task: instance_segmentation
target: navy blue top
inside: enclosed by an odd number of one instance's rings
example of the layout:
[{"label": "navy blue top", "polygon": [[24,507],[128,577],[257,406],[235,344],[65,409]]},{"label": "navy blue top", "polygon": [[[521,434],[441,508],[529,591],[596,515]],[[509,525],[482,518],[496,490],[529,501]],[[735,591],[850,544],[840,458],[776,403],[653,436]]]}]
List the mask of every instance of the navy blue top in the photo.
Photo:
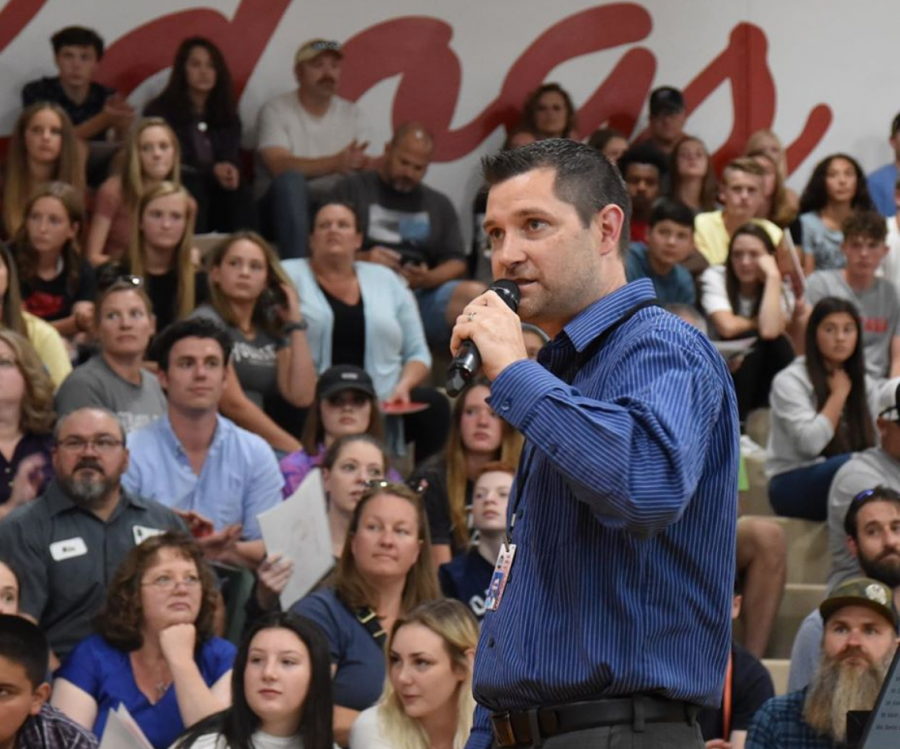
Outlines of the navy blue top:
[{"label": "navy blue top", "polygon": [[[155,705],[151,704],[136,684],[128,652],[117,649],[99,635],[92,635],[79,644],[56,673],[56,677],[65,679],[89,694],[97,703],[99,710],[92,730],[96,736],[102,737],[110,709],[114,710],[123,703],[155,749],[167,749],[185,729],[178,706],[175,687],[170,687]],[[210,687],[231,669],[237,650],[231,642],[218,638],[211,638],[202,645],[197,662],[205,683]]]},{"label": "navy blue top", "polygon": [[[656,306],[644,308],[612,332],[601,352],[594,352],[573,376],[577,355],[641,303],[653,299],[653,284],[643,279],[620,288],[583,310],[540,353],[539,363],[522,359],[510,365],[492,382],[491,408],[527,437],[509,508],[512,541],[518,548],[499,609],[485,614],[475,667],[476,720],[469,747],[487,747],[491,741],[487,712],[559,704],[591,698],[654,692],[666,697],[712,706],[718,702],[730,647],[737,505],[738,419],[732,379],[722,358],[704,334]],[[572,387],[560,379],[562,372],[574,377]]]},{"label": "navy blue top", "polygon": [[381,696],[385,678],[385,655],[383,649],[349,609],[338,600],[333,589],[323,589],[309,595],[292,606],[291,611],[306,617],[319,624],[327,635],[332,663],[337,666],[333,681],[334,704],[361,712],[375,704]]},{"label": "navy blue top", "polygon": [[675,265],[669,273],[663,276],[656,273],[651,266],[648,255],[649,250],[646,244],[642,242],[632,242],[625,263],[627,280],[631,282],[641,278],[649,278],[653,283],[657,298],[662,305],[677,303],[694,305],[696,299],[696,292],[693,277],[687,269],[680,265]]},{"label": "navy blue top", "polygon": [[487,590],[490,584],[494,566],[483,557],[476,548],[472,548],[466,554],[456,556],[449,562],[442,565],[438,571],[439,583],[444,596],[458,600],[467,605],[479,621],[483,619],[485,611],[484,603]]}]

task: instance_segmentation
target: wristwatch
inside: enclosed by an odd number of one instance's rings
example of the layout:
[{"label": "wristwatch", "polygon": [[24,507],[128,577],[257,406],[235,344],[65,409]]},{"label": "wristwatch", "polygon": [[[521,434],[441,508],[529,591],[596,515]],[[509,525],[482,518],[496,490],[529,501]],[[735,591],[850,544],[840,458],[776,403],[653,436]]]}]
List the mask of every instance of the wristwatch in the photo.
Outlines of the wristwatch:
[{"label": "wristwatch", "polygon": [[306,331],[308,328],[308,323],[306,319],[301,320],[296,322],[290,322],[284,325],[283,330],[286,336],[291,334],[295,331]]}]

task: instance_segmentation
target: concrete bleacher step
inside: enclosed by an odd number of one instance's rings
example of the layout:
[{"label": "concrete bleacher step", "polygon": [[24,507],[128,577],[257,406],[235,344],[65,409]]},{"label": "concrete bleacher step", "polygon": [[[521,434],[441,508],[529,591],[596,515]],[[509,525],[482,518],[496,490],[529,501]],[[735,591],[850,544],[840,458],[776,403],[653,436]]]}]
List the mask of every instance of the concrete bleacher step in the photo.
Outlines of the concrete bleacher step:
[{"label": "concrete bleacher step", "polygon": [[807,584],[789,583],[786,587],[777,615],[766,653],[766,658],[777,659],[789,659],[794,639],[801,623],[810,612],[819,606],[825,596],[826,588],[825,584]]},{"label": "concrete bleacher step", "polygon": [[788,555],[787,583],[802,583],[823,584],[827,582],[831,567],[831,560],[828,549],[828,530],[825,522],[778,517],[770,518],[781,526],[785,533]]},{"label": "concrete bleacher step", "polygon": [[781,695],[786,694],[790,664],[790,660],[786,659],[767,659],[762,660],[763,665],[767,668],[772,679],[774,686],[776,695]]}]

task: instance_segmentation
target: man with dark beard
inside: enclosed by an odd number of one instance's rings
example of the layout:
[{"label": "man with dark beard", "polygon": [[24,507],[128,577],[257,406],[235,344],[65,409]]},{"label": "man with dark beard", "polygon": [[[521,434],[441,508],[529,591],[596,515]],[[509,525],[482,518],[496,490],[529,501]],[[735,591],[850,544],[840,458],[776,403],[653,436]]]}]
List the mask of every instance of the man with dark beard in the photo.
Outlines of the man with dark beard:
[{"label": "man with dark beard", "polygon": [[20,611],[36,622],[45,633],[55,655],[62,659],[80,640],[92,633],[92,621],[103,601],[107,584],[128,552],[145,539],[168,530],[187,530],[181,520],[167,507],[126,493],[119,484],[128,462],[124,430],[114,414],[103,409],[87,408],[71,412],[57,421],[53,459],[55,478],[41,497],[9,514],[0,524],[0,546],[19,572],[21,588]]},{"label": "man with dark beard", "polygon": [[[843,520],[844,538],[849,555],[859,566],[865,576],[877,580],[893,590],[895,609],[900,601],[900,493],[884,486],[877,486],[857,493],[850,502]],[[791,655],[791,664],[787,688],[791,691],[799,690],[811,682],[820,660],[823,626],[822,617],[817,609],[806,617],[796,635]]]},{"label": "man with dark beard", "polygon": [[746,749],[829,749],[843,744],[846,738],[847,712],[851,710],[869,710],[873,708],[897,645],[897,619],[891,604],[892,591],[886,585],[870,578],[858,578],[839,585],[819,608],[824,624],[821,663],[810,687],[768,701],[757,713],[748,732]]}]

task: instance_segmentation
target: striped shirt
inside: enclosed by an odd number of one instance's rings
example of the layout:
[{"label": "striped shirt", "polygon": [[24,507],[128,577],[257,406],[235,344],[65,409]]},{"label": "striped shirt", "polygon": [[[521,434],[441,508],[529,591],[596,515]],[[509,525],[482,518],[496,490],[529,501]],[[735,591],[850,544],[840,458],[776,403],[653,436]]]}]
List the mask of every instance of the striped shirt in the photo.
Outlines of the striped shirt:
[{"label": "striped shirt", "polygon": [[639,304],[653,298],[653,285],[645,278],[615,290],[577,315],[541,353],[540,364],[523,360],[510,365],[493,382],[490,404],[528,439],[510,506],[511,541],[518,547],[499,610],[485,616],[475,666],[475,696],[480,704],[469,748],[489,746],[488,712],[554,705],[593,698],[649,693],[711,706],[719,701],[730,645],[737,505],[738,423],[733,383],[722,358],[702,333],[656,306],[642,309],[611,333],[600,351],[587,358],[568,386],[560,377],[571,373],[580,353]]}]

